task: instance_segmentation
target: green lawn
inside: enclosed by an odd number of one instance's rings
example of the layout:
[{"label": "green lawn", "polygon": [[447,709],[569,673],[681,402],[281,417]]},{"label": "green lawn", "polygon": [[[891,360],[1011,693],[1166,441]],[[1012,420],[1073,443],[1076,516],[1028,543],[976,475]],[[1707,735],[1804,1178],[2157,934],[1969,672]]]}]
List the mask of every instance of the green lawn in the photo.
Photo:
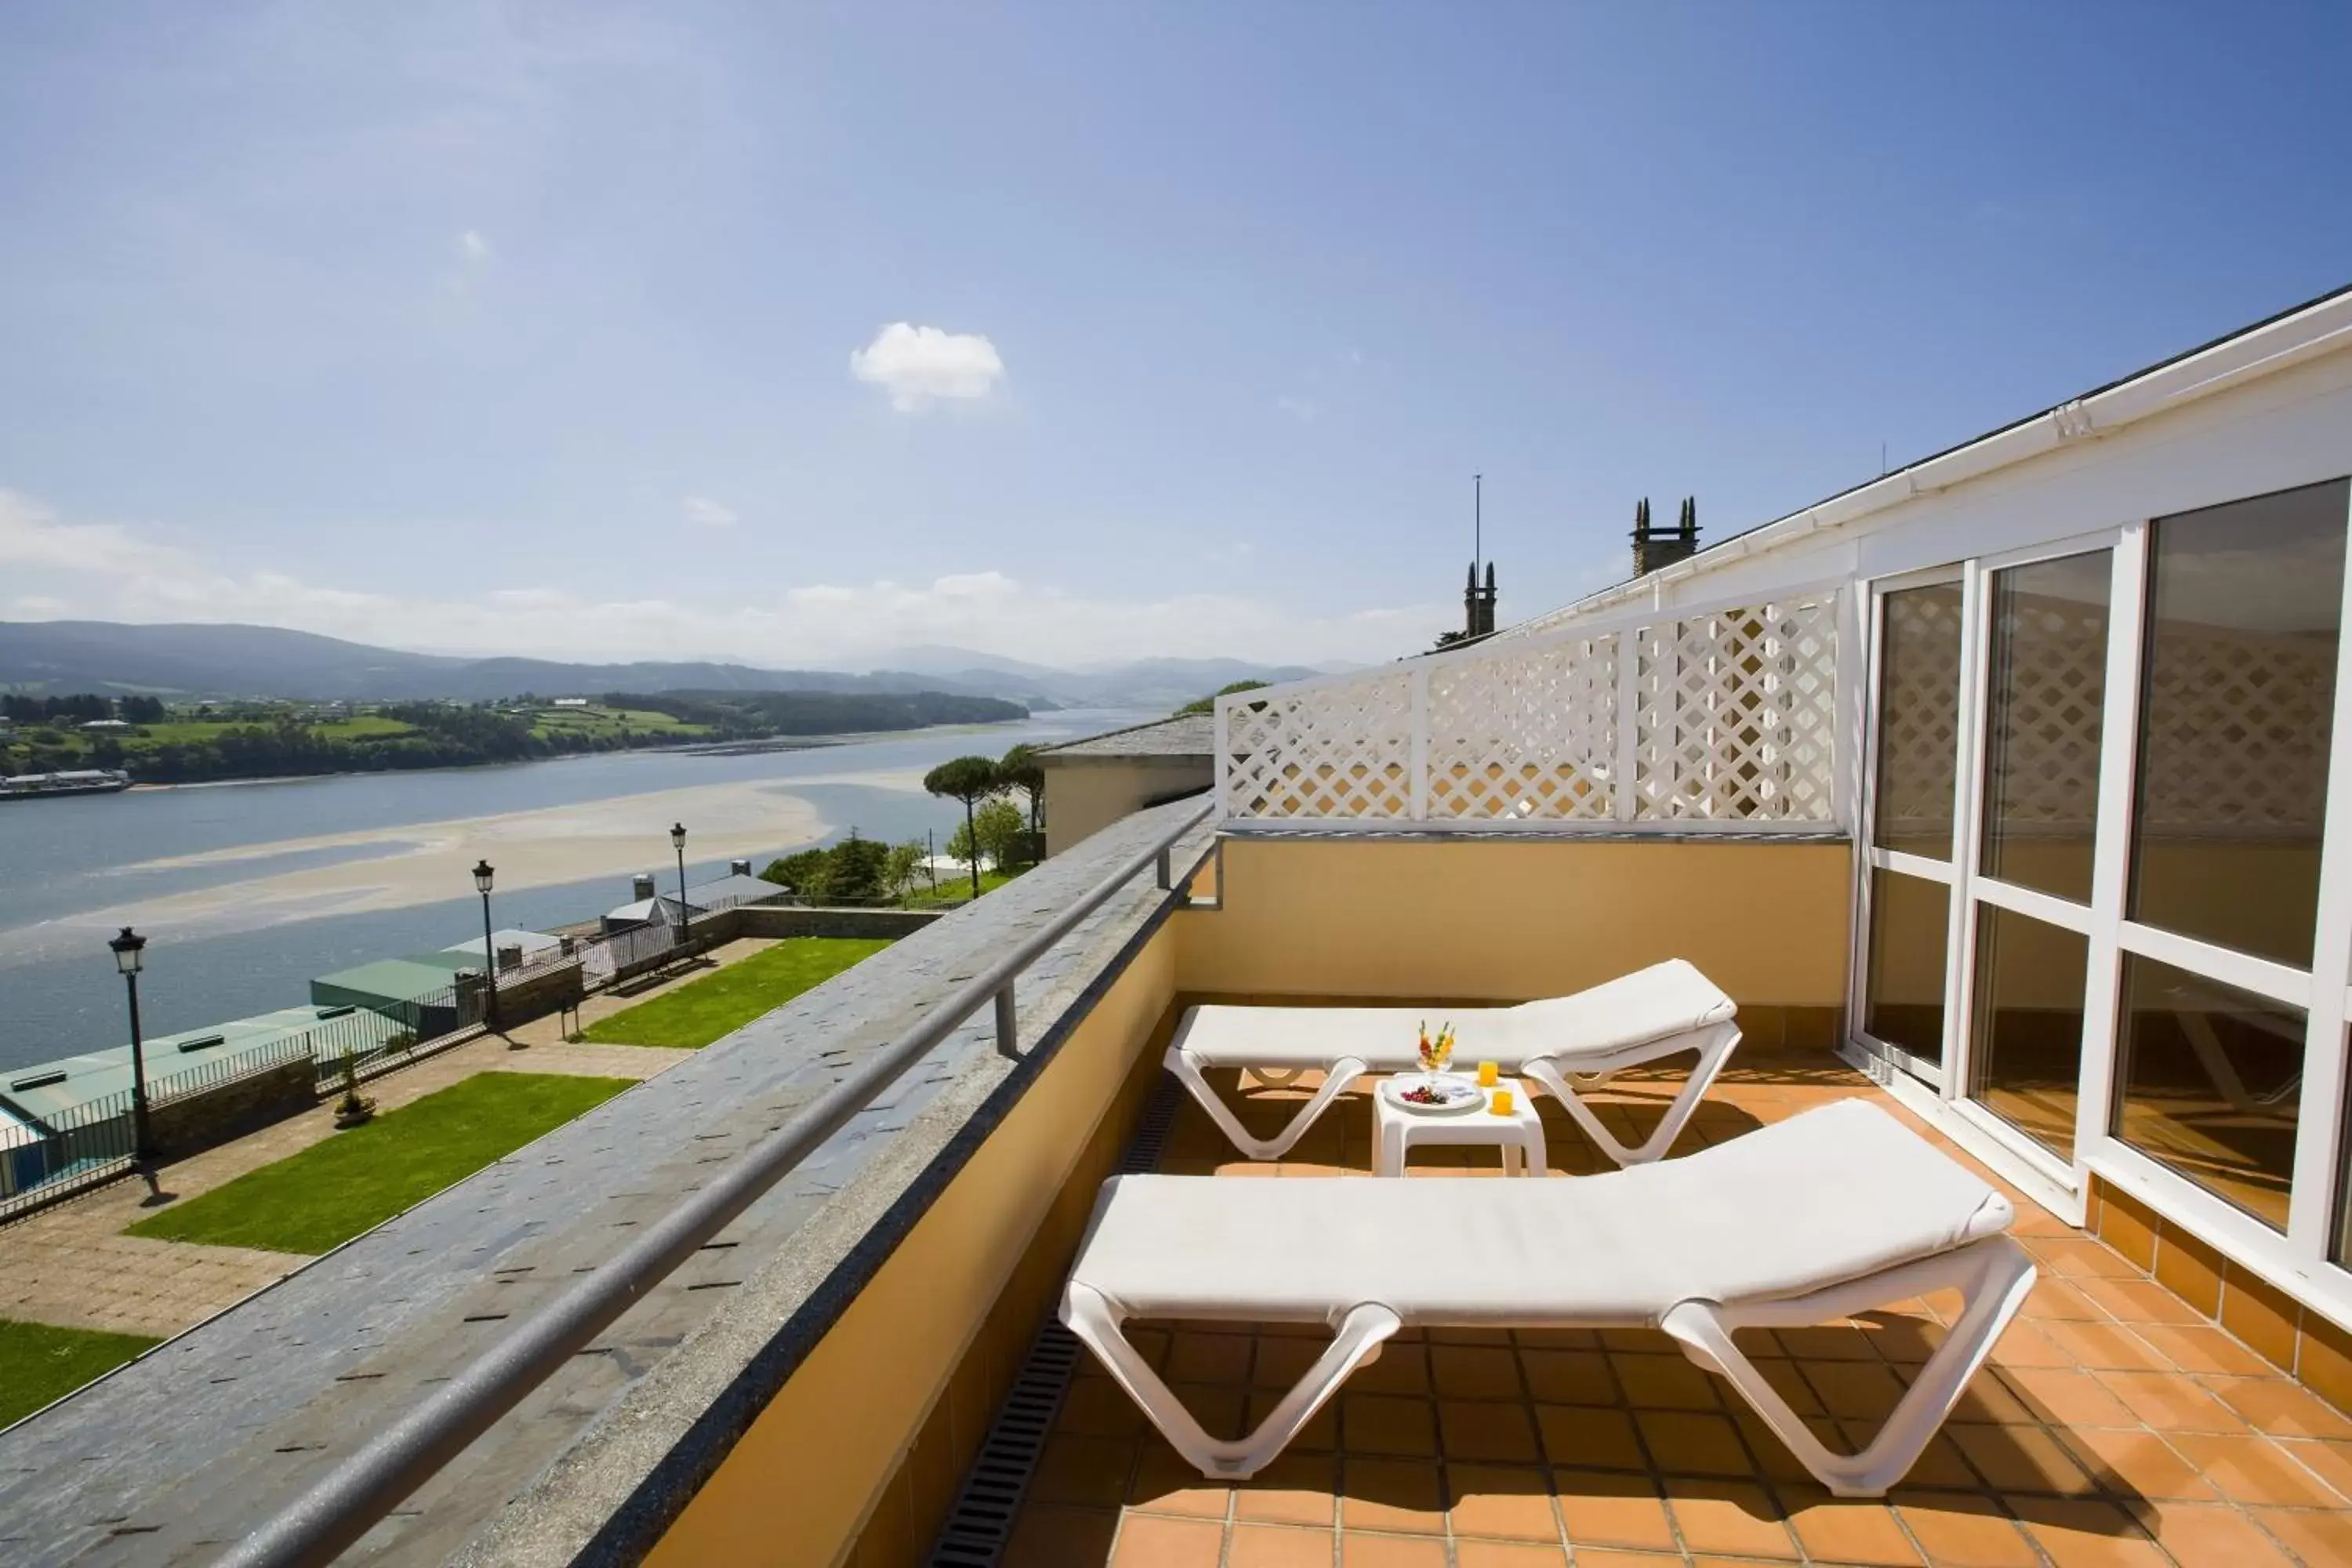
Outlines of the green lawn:
[{"label": "green lawn", "polygon": [[0,1427],[5,1427],[108,1372],[160,1342],[145,1336],[57,1327],[0,1319]]},{"label": "green lawn", "polygon": [[[276,721],[255,720],[220,721],[181,719],[140,725],[141,733],[117,733],[113,737],[127,758],[135,758],[168,743],[189,744],[214,741],[234,730],[257,728],[272,730]],[[403,735],[414,732],[412,726],[386,717],[362,714],[342,719],[309,722],[303,727],[320,738],[347,741]],[[61,731],[58,744],[76,753],[76,761],[86,764],[96,738],[68,725]],[[30,749],[21,743],[22,729],[18,731],[19,741],[0,748],[1,752]]]},{"label": "green lawn", "polygon": [[710,734],[709,726],[685,722],[669,714],[652,710],[613,709],[599,704],[582,709],[535,708],[530,716],[536,732],[543,736],[566,735],[616,737],[625,730],[637,735],[664,734],[684,739]]},{"label": "green lawn", "polygon": [[[954,874],[941,873],[935,891],[929,888],[928,876],[900,900],[907,908],[922,908],[969,900],[971,895],[970,871],[959,868]],[[982,870],[981,881],[983,895],[1026,873],[1032,867],[1015,867],[1010,871]]]},{"label": "green lawn", "polygon": [[792,938],[707,976],[588,1026],[582,1037],[591,1042],[700,1048],[889,945],[887,939]]},{"label": "green lawn", "polygon": [[632,1079],[488,1071],[462,1081],[127,1227],[131,1235],[313,1255],[326,1252],[484,1167],[631,1086]]}]

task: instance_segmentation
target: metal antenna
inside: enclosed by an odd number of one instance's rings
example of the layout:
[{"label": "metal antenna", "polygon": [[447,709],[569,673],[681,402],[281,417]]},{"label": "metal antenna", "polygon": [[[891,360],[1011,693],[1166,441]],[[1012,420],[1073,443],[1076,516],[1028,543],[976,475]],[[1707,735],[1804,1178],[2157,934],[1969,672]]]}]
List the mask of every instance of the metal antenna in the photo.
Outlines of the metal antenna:
[{"label": "metal antenna", "polygon": [[1478,563],[1483,557],[1482,536],[1482,489],[1483,475],[1474,473],[1474,555],[1473,567],[1474,573]]}]

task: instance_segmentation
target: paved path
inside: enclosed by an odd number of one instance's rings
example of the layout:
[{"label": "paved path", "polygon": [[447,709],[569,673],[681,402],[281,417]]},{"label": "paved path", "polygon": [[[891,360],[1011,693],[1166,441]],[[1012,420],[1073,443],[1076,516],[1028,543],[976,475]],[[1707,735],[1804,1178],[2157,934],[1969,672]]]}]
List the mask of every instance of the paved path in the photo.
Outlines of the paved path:
[{"label": "paved path", "polygon": [[[334,1132],[330,1102],[243,1138],[170,1164],[158,1174],[166,1203],[153,1204],[140,1181],[121,1181],[0,1228],[0,1318],[169,1337],[194,1326],[282,1278],[310,1259],[302,1255],[154,1239],[121,1234],[137,1220],[324,1141]],[[520,1049],[493,1036],[476,1039],[364,1083],[362,1090],[386,1112],[486,1070],[646,1079],[695,1054],[691,1050],[564,1042],[552,1014],[511,1031]],[[580,1021],[591,1022],[667,992],[773,945],[768,939],[746,939],[721,945],[703,962],[630,996],[598,995],[584,1003]]]}]

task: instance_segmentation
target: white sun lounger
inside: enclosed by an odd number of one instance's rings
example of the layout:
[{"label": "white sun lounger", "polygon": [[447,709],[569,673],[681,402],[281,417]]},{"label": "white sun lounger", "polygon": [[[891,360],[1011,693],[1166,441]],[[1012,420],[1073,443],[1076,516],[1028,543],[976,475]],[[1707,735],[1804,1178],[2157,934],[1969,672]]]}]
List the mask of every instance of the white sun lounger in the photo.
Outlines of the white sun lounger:
[{"label": "white sun lounger", "polygon": [[[1734,1002],[1690,963],[1675,958],[1570,995],[1503,1007],[1465,1008],[1400,1007],[1356,1008],[1204,1005],[1186,1010],[1164,1061],[1239,1151],[1256,1160],[1276,1160],[1290,1150],[1339,1095],[1367,1073],[1414,1070],[1420,1026],[1455,1025],[1455,1063],[1496,1060],[1504,1073],[1530,1079],[1559,1100],[1587,1134],[1622,1167],[1663,1156],[1699,1103],[1739,1038]],[[1628,1148],[1609,1132],[1569,1080],[1584,1077],[1586,1089],[1615,1071],[1694,1049],[1697,1054],[1687,1080],[1652,1135],[1637,1148]],[[1250,1133],[1202,1075],[1210,1068],[1251,1068],[1270,1081],[1286,1082],[1309,1068],[1325,1071],[1323,1083],[1276,1136],[1263,1140]]]},{"label": "white sun lounger", "polygon": [[[1383,1182],[1339,1177],[1246,1183],[1209,1177],[1123,1176],[1105,1184],[1063,1300],[1060,1315],[1186,1459],[1210,1477],[1248,1478],[1273,1459],[1351,1373],[1402,1327],[1660,1327],[1699,1365],[1727,1377],[1811,1473],[1838,1496],[1880,1496],[1910,1468],[2032,1288],[2036,1271],[2027,1252],[2003,1233],[2013,1215],[2009,1200],[1874,1106],[1855,1100],[1826,1106],[1686,1157],[1591,1177],[1545,1182]],[[1961,1291],[1965,1309],[1869,1447],[1851,1458],[1830,1452],[1733,1342],[1735,1330],[1831,1321],[1947,1288]],[[1337,1338],[1253,1433],[1236,1442],[1211,1438],[1123,1334],[1133,1318],[1328,1323]]]}]

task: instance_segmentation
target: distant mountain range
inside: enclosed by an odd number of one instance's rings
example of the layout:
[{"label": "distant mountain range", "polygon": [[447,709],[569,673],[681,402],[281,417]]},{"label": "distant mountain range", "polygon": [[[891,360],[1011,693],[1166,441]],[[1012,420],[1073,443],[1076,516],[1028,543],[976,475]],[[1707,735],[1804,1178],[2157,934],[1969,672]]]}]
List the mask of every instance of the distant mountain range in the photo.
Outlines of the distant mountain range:
[{"label": "distant mountain range", "polygon": [[233,624],[144,625],[86,621],[0,623],[0,689],[38,694],[81,692],[155,694],[171,700],[279,699],[304,700],[485,700],[532,693],[541,696],[680,691],[941,692],[1011,700],[1034,707],[1173,707],[1239,679],[1282,681],[1319,673],[1303,666],[1271,667],[1235,659],[1152,659],[1079,670],[1057,669],[951,647],[926,647],[898,650],[870,673],[772,669],[713,662],[641,662],[593,665],[516,658],[473,658],[402,651],[280,628]]}]

